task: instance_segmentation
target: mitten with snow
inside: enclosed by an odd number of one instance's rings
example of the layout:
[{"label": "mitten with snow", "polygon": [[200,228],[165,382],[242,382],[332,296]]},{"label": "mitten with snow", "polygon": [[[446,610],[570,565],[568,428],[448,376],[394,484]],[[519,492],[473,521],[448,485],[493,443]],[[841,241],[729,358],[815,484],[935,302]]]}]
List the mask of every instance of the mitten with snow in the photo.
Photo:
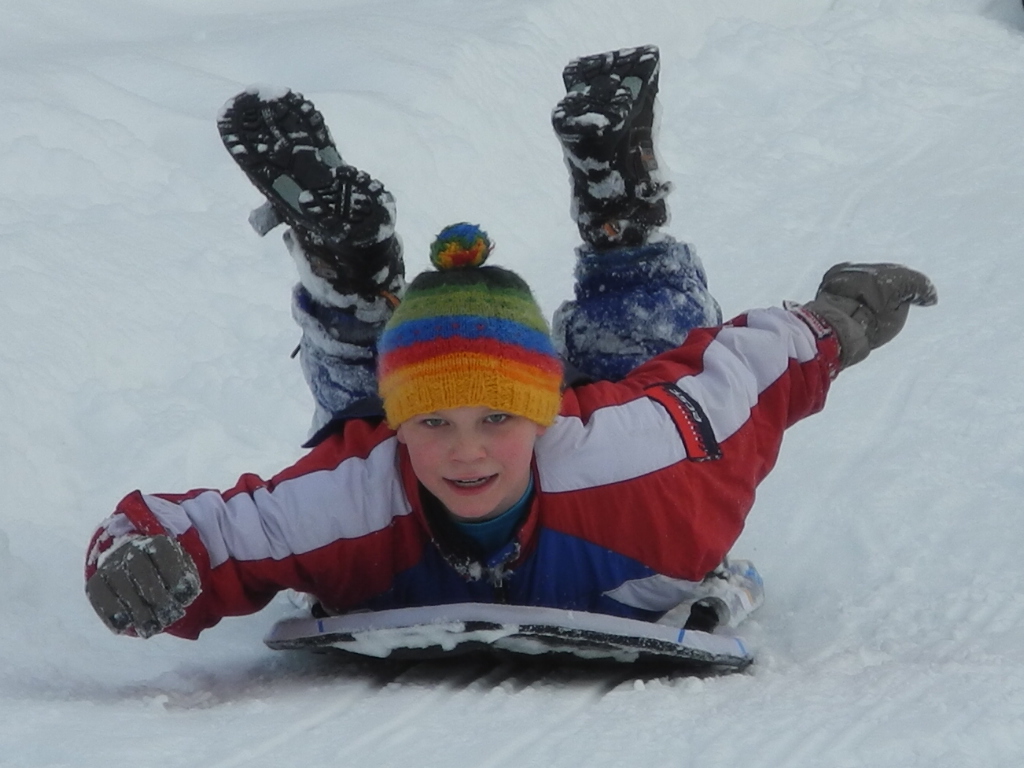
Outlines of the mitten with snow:
[{"label": "mitten with snow", "polygon": [[133,634],[145,639],[160,632],[184,616],[186,607],[194,601],[201,591],[199,573],[192,559],[175,539],[166,535],[133,537],[104,555],[94,574],[87,581],[86,592],[92,606],[104,623],[116,634]]}]

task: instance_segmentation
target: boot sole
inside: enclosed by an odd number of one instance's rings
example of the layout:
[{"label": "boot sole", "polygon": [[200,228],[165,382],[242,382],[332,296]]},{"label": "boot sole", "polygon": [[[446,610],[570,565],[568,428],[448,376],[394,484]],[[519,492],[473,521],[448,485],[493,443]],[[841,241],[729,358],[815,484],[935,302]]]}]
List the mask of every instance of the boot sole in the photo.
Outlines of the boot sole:
[{"label": "boot sole", "polygon": [[[571,146],[590,141],[608,148],[600,153],[601,146],[593,147],[601,154],[610,154],[609,150],[625,135],[643,105],[653,97],[660,65],[660,54],[656,46],[644,46],[588,56],[573,60],[563,69],[563,81],[568,93],[556,106],[552,115],[552,124],[560,139]],[[592,93],[591,84],[600,77],[608,77],[617,87],[612,96],[599,96]]]},{"label": "boot sole", "polygon": [[335,145],[321,113],[300,94],[289,91],[267,97],[255,90],[248,90],[227,101],[218,119],[218,131],[227,150],[249,179],[271,203],[279,219],[301,232],[312,242],[328,247],[373,245],[394,234],[394,200],[381,184],[365,173],[345,164]]}]

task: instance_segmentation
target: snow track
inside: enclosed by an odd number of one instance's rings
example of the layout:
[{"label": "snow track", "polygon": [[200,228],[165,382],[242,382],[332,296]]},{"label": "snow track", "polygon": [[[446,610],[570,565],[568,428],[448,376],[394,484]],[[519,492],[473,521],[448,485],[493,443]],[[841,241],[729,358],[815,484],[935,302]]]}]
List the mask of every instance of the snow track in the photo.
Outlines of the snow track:
[{"label": "snow track", "polygon": [[[635,7],[617,0],[450,0],[179,0],[9,1],[0,60],[0,607],[0,768],[270,766],[722,766],[813,768],[1019,768],[1024,750],[1024,515],[1024,301],[1024,139],[1024,10],[1016,0],[651,0]],[[214,123],[223,100],[252,83],[295,87],[325,114],[344,158],[368,170],[394,193],[410,274],[425,268],[430,237],[453,220],[478,221],[499,244],[494,258],[526,276],[549,314],[571,291],[575,229],[568,215],[569,183],[548,114],[562,94],[561,67],[574,56],[650,41],[662,47],[662,156],[674,183],[672,233],[696,245],[725,314],[811,296],[825,269],[842,260],[901,261],[926,271],[939,287],[940,305],[913,313],[901,338],[837,380],[825,412],[792,429],[734,554],[754,560],[765,579],[767,604],[745,631],[762,651],[746,673],[700,679],[629,668],[590,670],[469,660],[436,664],[357,664],[265,650],[259,638],[288,609],[281,600],[259,615],[226,621],[193,643],[166,638],[135,642],[107,634],[82,595],[82,558],[93,528],[126,492],[229,486],[245,470],[267,475],[297,459],[313,406],[290,353],[298,339],[287,305],[295,271],[276,233],[260,241],[245,222],[260,199],[223,150]]]},{"label": "snow track", "polygon": [[[349,710],[359,705],[372,690],[370,686],[355,684],[347,687],[336,700],[325,706],[316,706],[317,712],[307,717],[294,720],[265,740],[243,749],[227,759],[212,764],[209,768],[233,768],[261,763],[281,765],[282,761],[287,761],[295,751],[296,746],[316,738],[320,730],[340,718]],[[387,730],[381,727],[370,733]],[[365,734],[360,740],[364,740],[369,734]]]},{"label": "snow track", "polygon": [[[559,754],[565,754],[570,743],[567,739],[575,724],[586,720],[588,712],[607,695],[613,691],[629,677],[629,673],[606,671],[603,676],[581,673],[565,682],[558,681],[559,674],[550,674],[517,695],[546,695],[554,701],[562,698],[556,707],[546,707],[552,713],[549,717],[538,719],[523,729],[512,732],[495,751],[479,764],[483,768],[500,768],[507,766],[550,764],[553,758]],[[554,684],[554,692],[548,690]],[[562,692],[569,696],[559,696]],[[496,713],[497,720],[501,713]]]},{"label": "snow track", "polygon": [[337,675],[333,700],[305,707],[313,713],[292,718],[287,725],[208,768],[235,768],[239,766],[273,766],[288,762],[296,753],[326,764],[362,764],[370,754],[377,765],[392,765],[416,753],[424,734],[443,733],[452,720],[465,721],[469,716],[502,718],[511,700],[519,711],[530,713],[541,702],[553,709],[542,719],[528,718],[521,728],[509,731],[497,748],[471,761],[482,768],[498,768],[558,753],[565,746],[565,731],[581,719],[603,698],[623,685],[632,690],[635,673],[627,668],[607,667],[597,670],[576,666],[556,666],[540,662],[528,664],[477,658],[430,663],[383,662],[367,664],[325,659],[315,662],[328,679]]}]

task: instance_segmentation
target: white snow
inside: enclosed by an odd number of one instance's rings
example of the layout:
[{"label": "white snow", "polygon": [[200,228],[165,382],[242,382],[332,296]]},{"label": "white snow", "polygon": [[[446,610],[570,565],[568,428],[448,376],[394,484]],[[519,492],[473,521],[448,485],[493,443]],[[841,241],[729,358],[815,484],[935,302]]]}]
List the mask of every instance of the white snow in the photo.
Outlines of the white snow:
[{"label": "white snow", "polygon": [[[593,0],[293,0],[8,1],[0,66],[0,627],[0,764],[14,766],[580,766],[1018,766],[1024,751],[1024,386],[1024,11],[1017,0],[653,0],[640,4]],[[676,235],[697,245],[724,313],[811,297],[822,273],[838,260],[897,261],[926,270],[939,288],[939,306],[912,312],[903,336],[838,378],[825,412],[793,428],[735,552],[754,561],[765,578],[767,603],[745,631],[761,652],[748,674],[701,679],[630,672],[522,669],[473,662],[396,668],[353,666],[266,650],[260,639],[275,618],[291,610],[284,598],[256,616],[226,621],[196,642],[115,638],[83,598],[82,567],[89,536],[124,493],[228,486],[244,470],[269,474],[298,458],[313,406],[291,352],[298,338],[288,307],[295,269],[277,233],[258,240],[245,218],[261,200],[220,144],[214,121],[223,102],[253,82],[296,88],[322,108],[344,157],[380,178],[395,195],[410,274],[425,268],[430,237],[451,221],[478,221],[499,244],[493,260],[523,272],[549,313],[570,293],[575,228],[568,215],[568,181],[548,115],[562,92],[560,69],[573,56],[651,42],[662,47],[662,145]]]},{"label": "white snow", "polygon": [[619,171],[613,171],[599,182],[594,182],[588,183],[588,191],[594,198],[601,199],[613,198],[625,195],[626,189],[625,181]]}]

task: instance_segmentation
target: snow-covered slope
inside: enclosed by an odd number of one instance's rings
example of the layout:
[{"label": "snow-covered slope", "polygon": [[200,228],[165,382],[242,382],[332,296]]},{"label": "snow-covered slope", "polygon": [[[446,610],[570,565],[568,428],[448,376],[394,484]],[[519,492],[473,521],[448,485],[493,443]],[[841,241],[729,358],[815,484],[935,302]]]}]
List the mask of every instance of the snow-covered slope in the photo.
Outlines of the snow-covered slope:
[{"label": "snow-covered slope", "polygon": [[[0,49],[0,693],[0,765],[8,766],[577,766],[1018,766],[1024,750],[1024,515],[1024,261],[1024,11],[1016,0],[642,0],[446,0],[145,0],[8,0]],[[111,636],[92,613],[81,591],[82,552],[95,525],[125,492],[228,485],[243,471],[270,473],[298,457],[312,407],[291,351],[298,337],[287,310],[294,270],[276,234],[259,241],[244,220],[259,198],[222,149],[213,122],[223,100],[252,82],[292,86],[317,101],[347,159],[371,171],[395,193],[410,272],[424,268],[430,235],[454,220],[479,221],[499,244],[494,258],[525,274],[550,312],[570,290],[574,227],[568,217],[568,182],[547,118],[561,91],[560,68],[572,56],[648,41],[663,49],[661,149],[675,183],[673,232],[697,246],[725,313],[811,296],[823,270],[840,260],[897,260],[927,271],[940,289],[940,306],[914,312],[901,338],[837,380],[826,412],[793,429],[735,553],[758,562],[769,601],[747,632],[761,652],[748,674],[702,680],[568,669],[547,672],[473,663],[391,669],[353,667],[269,652],[259,638],[285,606],[224,623],[193,643],[165,637],[143,642]]]}]

